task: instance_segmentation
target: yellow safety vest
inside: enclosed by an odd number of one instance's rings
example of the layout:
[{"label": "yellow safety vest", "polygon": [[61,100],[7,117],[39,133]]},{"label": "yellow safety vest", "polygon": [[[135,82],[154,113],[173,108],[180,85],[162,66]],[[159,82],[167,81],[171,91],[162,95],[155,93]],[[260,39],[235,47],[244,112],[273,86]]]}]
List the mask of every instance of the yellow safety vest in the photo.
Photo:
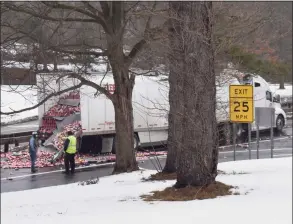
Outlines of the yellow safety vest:
[{"label": "yellow safety vest", "polygon": [[71,154],[75,154],[77,152],[76,147],[76,141],[77,143],[76,137],[72,136],[68,136],[69,142],[69,144],[67,148],[66,153]]}]

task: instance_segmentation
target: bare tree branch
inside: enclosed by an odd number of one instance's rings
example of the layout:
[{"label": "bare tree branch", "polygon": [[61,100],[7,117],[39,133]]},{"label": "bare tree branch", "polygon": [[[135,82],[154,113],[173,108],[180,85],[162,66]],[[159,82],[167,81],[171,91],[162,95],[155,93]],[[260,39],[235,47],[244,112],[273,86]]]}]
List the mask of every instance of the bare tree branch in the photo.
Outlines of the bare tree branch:
[{"label": "bare tree branch", "polygon": [[113,101],[114,100],[113,95],[110,94],[106,89],[95,83],[86,79],[80,75],[75,73],[66,73],[68,74],[64,74],[59,77],[56,81],[57,82],[64,77],[68,77],[75,78],[81,81],[82,84],[83,82],[83,85],[91,86],[92,87],[103,94],[107,96],[106,97]]},{"label": "bare tree branch", "polygon": [[98,14],[102,15],[102,12],[97,9],[90,4],[90,2],[84,1],[81,2],[87,7],[88,11],[89,10],[94,14],[98,13]]},{"label": "bare tree branch", "polygon": [[[90,13],[87,11],[81,8],[75,6],[63,4],[59,2],[47,2],[43,1],[42,3],[47,6],[50,7],[60,9],[67,9],[75,11],[87,16],[94,19],[96,23],[100,24],[103,28],[106,33],[110,32],[109,31],[109,30],[106,23],[105,24],[105,20],[102,14],[98,15],[95,13]],[[96,10],[95,8],[88,3],[89,4],[86,4],[91,6],[91,10]],[[99,12],[98,9],[97,12]]]},{"label": "bare tree branch", "polygon": [[78,12],[84,15],[86,15],[91,18],[96,19],[101,19],[100,17],[94,14],[90,13],[87,11],[81,8],[71,5],[61,4],[63,3],[57,2],[50,2],[42,1],[43,4],[49,7],[57,9],[65,9],[72,10],[76,12]]},{"label": "bare tree branch", "polygon": [[[153,31],[150,29],[151,19],[152,21],[152,15],[149,15],[145,26],[143,37],[143,39],[136,43],[130,52],[127,58],[130,64],[132,61],[136,56],[145,46],[147,42],[146,40],[149,33]],[[154,11],[156,7],[157,3],[158,2],[154,2],[153,6],[151,11]]]},{"label": "bare tree branch", "polygon": [[47,16],[40,13],[35,13],[35,12],[18,7],[9,2],[3,2],[4,6],[9,9],[16,12],[22,12],[35,17],[38,18],[50,21],[59,22],[86,22],[95,23],[98,22],[94,19],[90,19],[74,18],[59,18]]},{"label": "bare tree branch", "polygon": [[109,7],[108,2],[104,1],[99,1],[101,7],[104,15],[106,19],[107,18],[108,18],[110,11]]},{"label": "bare tree branch", "polygon": [[[89,51],[71,50],[67,50],[58,48],[61,46],[49,46],[48,44],[47,48],[54,51],[62,53],[70,54],[81,55],[92,55],[98,57],[103,56],[107,56],[107,51],[101,52]],[[5,26],[13,29],[17,32],[21,33],[33,40],[39,43],[39,42],[38,38],[35,37],[31,34],[33,33],[28,33],[10,26]]]},{"label": "bare tree branch", "polygon": [[132,61],[136,56],[142,49],[146,44],[147,43],[145,39],[143,39],[141,40],[134,45],[134,46],[127,57],[127,60]]}]

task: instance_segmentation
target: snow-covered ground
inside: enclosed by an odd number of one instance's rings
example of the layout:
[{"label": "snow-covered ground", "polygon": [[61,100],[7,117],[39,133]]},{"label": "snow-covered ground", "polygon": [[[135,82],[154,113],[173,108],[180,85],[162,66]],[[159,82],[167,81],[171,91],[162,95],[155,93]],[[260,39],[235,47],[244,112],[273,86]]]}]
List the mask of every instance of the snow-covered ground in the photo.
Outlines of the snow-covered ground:
[{"label": "snow-covered ground", "polygon": [[183,202],[145,202],[140,199],[140,195],[149,193],[154,190],[159,190],[172,185],[176,181],[156,182],[142,182],[141,178],[150,176],[155,171],[143,171],[101,178],[99,184],[84,186],[74,184],[1,194],[1,223],[5,224],[16,223],[28,224],[35,223],[49,224],[80,223],[111,223],[146,224],[161,223],[176,224],[181,223],[190,224],[199,223],[212,224],[216,223],[235,224],[259,223],[272,224],[292,224],[292,158],[281,158],[277,159],[268,159],[220,163],[218,168],[232,175],[220,175],[217,180],[237,187],[241,195],[232,195],[214,199]]},{"label": "snow-covered ground", "polygon": [[[37,101],[37,92],[36,87],[28,86],[16,86],[12,85],[12,86],[1,85],[1,111],[4,112],[9,112],[19,110],[30,107],[36,105]],[[1,115],[1,122],[8,122],[16,120],[18,120],[38,115],[38,108],[36,108],[31,110],[12,115]]]}]

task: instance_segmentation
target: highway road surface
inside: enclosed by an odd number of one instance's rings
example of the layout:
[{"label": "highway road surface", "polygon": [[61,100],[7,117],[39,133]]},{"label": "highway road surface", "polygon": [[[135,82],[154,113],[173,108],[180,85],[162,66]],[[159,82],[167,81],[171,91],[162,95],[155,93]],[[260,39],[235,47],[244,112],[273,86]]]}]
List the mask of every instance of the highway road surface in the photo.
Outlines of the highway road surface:
[{"label": "highway road surface", "polygon": [[[37,174],[31,174],[29,169],[22,169],[18,170],[10,169],[1,169],[1,192],[7,192],[25,190],[67,184],[87,180],[91,178],[101,177],[110,175],[113,170],[113,164],[105,164],[101,165],[96,165],[89,167],[78,167],[75,175],[66,177],[62,172],[63,170],[52,168],[41,168]],[[276,136],[274,139],[274,150],[273,154],[274,158],[285,157],[292,156],[292,120],[290,120],[283,136]],[[269,133],[265,133],[260,142],[259,149],[259,159],[270,158],[271,155]],[[221,151],[219,155],[219,162],[224,162],[233,161],[234,157],[234,151],[233,153],[234,146],[227,146],[223,148],[226,151]],[[151,169],[156,170],[156,163],[157,159],[153,157],[139,162],[139,167],[146,169]],[[241,146],[237,146],[236,150],[236,160],[245,160],[249,158],[247,149]],[[251,151],[252,159],[256,159],[256,143],[254,138],[251,145]],[[159,159],[161,166],[164,167],[166,156],[160,156]],[[34,122],[26,122],[34,127]],[[8,129],[6,127],[6,131],[10,131]],[[18,126],[19,125],[15,125],[14,128]]]},{"label": "highway road surface", "polygon": [[[25,190],[60,185],[68,184],[87,180],[91,178],[102,177],[107,176],[111,174],[113,170],[113,164],[104,164],[102,165],[96,165],[92,167],[82,167],[78,168],[76,173],[72,176],[66,176],[61,172],[64,170],[60,170],[44,169],[36,174],[30,174],[28,170],[7,170],[1,169],[1,193],[6,192]],[[160,161],[160,164],[163,168],[166,160],[166,156],[160,156],[156,158],[154,156],[143,161],[139,161],[140,168],[156,170],[159,164],[155,161]],[[292,156],[292,140],[288,138],[287,140],[284,140],[282,144],[286,146],[282,148],[275,148],[273,154],[274,158],[287,157]],[[224,151],[219,153],[219,162],[224,162],[233,161],[234,153],[233,151]],[[271,154],[270,148],[267,148],[266,145],[261,143],[260,145],[259,158],[262,159],[266,158],[270,158]],[[248,160],[248,150],[244,149],[237,149],[236,154],[236,160]],[[256,159],[256,150],[252,149],[251,153],[252,155],[252,159]],[[7,177],[12,179],[10,181]]]}]

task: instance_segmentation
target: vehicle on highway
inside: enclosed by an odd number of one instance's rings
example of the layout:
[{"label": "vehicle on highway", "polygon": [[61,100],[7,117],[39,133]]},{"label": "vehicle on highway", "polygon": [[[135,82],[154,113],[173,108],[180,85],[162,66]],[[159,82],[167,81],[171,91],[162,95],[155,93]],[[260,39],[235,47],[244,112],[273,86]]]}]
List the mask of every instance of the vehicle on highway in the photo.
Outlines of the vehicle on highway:
[{"label": "vehicle on highway", "polygon": [[[168,113],[169,109],[168,96],[168,82],[165,76],[158,76],[151,75],[147,76],[137,76],[135,82],[133,93],[134,139],[134,147],[145,146],[153,146],[165,144],[168,136]],[[75,113],[80,115],[82,133],[80,137],[80,150],[84,152],[95,149],[93,153],[115,153],[115,119],[114,108],[111,101],[104,95],[97,93],[96,89],[89,86],[84,86],[79,89],[79,99],[80,111]],[[274,128],[281,132],[286,123],[286,113],[281,109],[280,102],[280,97],[272,94],[268,84],[262,77],[255,75],[247,75],[243,78],[230,74],[221,74],[217,79],[217,109],[216,114],[219,128],[220,140],[221,145],[231,143],[232,139],[232,125],[229,118],[229,85],[246,84],[253,85],[254,91],[254,107],[274,107],[276,113]],[[41,73],[37,75],[37,81],[39,88],[39,100],[43,99],[46,93],[51,90],[58,91],[65,89],[80,82],[74,78],[59,79],[60,74],[50,73]],[[110,72],[106,75],[98,73],[92,73],[89,75],[84,75],[85,78],[100,84],[106,88],[110,93],[114,93],[115,89],[114,81]],[[60,103],[60,96],[55,96],[39,107],[40,126],[43,121],[43,115],[53,106]],[[242,139],[247,133],[247,124],[237,124],[237,139]],[[270,128],[270,123],[266,126],[260,127],[260,130]],[[256,130],[254,122],[252,125],[252,131]],[[56,116],[53,118],[60,121],[60,117]]]},{"label": "vehicle on highway", "polygon": [[[253,85],[254,101],[254,108],[258,107],[267,108],[274,108],[275,110],[275,118],[274,127],[275,131],[281,133],[283,129],[287,122],[286,115],[285,111],[281,108],[280,95],[278,94],[274,94],[270,88],[269,84],[261,76],[252,74],[248,74],[244,76],[240,82],[242,84],[246,84]],[[271,126],[270,122],[268,124],[259,127],[261,131],[262,130],[269,129]],[[257,129],[255,120],[252,124],[252,131],[256,131]],[[242,129],[247,132],[248,126],[247,128],[247,124],[242,124]],[[261,113],[260,116],[262,116]]]}]

